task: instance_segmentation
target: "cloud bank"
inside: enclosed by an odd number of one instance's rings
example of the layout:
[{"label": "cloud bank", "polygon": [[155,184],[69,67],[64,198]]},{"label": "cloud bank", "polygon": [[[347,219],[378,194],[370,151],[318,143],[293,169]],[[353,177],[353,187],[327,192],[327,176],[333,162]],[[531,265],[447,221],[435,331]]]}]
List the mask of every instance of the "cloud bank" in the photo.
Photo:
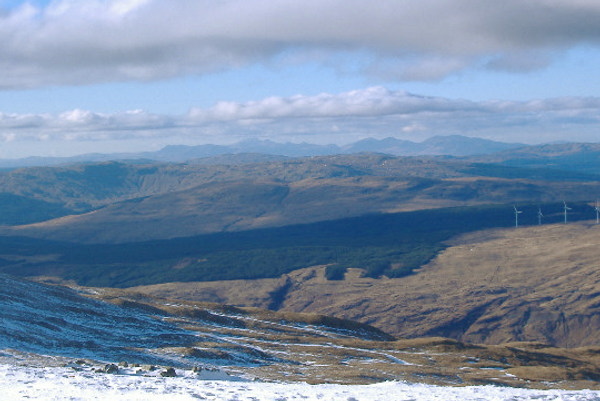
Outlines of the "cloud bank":
[{"label": "cloud bank", "polygon": [[574,141],[597,141],[597,133],[600,126],[600,98],[592,97],[560,98],[522,102],[496,101],[477,102],[436,97],[425,97],[401,91],[392,91],[380,86],[336,94],[324,93],[314,96],[272,97],[249,102],[221,102],[207,109],[196,108],[183,115],[157,115],[138,110],[111,114],[105,114],[82,110],[74,110],[58,114],[0,114],[0,141],[8,142],[25,141],[107,141],[178,137],[194,143],[215,143],[251,137],[269,138],[282,141],[296,141],[344,143],[367,137],[383,137],[392,136],[420,141],[434,135],[459,134],[508,141],[522,142],[526,136],[530,143],[547,142],[567,137]]},{"label": "cloud bank", "polygon": [[413,1],[379,0],[376,4],[362,0],[168,0],[55,0],[43,8],[27,4],[15,9],[0,11],[0,89],[32,88],[50,85],[76,85],[129,80],[154,80],[183,75],[208,73],[260,63],[290,62],[303,59],[302,54],[326,60],[341,52],[367,54],[369,60],[363,72],[401,80],[433,80],[469,68],[485,68],[512,71],[527,71],[544,67],[559,53],[576,46],[600,44],[600,2],[593,0],[505,0],[501,2],[462,0],[425,0]]}]

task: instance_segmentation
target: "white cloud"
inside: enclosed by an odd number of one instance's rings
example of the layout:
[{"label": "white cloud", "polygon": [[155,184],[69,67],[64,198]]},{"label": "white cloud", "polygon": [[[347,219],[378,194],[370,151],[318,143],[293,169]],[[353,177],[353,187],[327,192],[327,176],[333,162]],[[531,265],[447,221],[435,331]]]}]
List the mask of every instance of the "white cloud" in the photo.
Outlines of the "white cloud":
[{"label": "white cloud", "polygon": [[402,138],[417,140],[434,135],[461,134],[515,142],[545,142],[567,137],[575,141],[597,141],[597,133],[600,128],[600,98],[569,97],[523,102],[495,101],[478,102],[437,97],[426,97],[399,91],[391,91],[381,86],[335,94],[325,93],[313,96],[272,97],[248,102],[221,102],[208,109],[193,109],[185,115],[157,115],[138,110],[111,114],[80,110],[73,110],[58,114],[0,114],[0,140],[13,142],[37,140],[82,141],[143,140],[149,138],[187,138],[187,142],[198,143],[232,141],[245,137],[256,137],[286,140],[300,137],[309,142],[345,142],[366,137],[396,136]]},{"label": "white cloud", "polygon": [[109,10],[115,14],[121,16],[132,12],[136,9],[144,5],[150,1],[148,0],[114,0],[109,2]]},{"label": "white cloud", "polygon": [[20,88],[56,85],[86,84],[122,80],[148,80],[188,74],[199,74],[268,61],[285,52],[319,54],[323,57],[338,52],[370,53],[375,61],[366,71],[405,80],[436,79],[489,60],[487,67],[518,71],[540,68],[552,61],[552,54],[582,44],[598,45],[600,41],[600,3],[593,0],[505,0],[501,2],[462,0],[427,0],[413,1],[379,0],[376,5],[364,0],[192,0],[55,0],[44,8],[27,5],[0,14],[0,88]]},{"label": "white cloud", "polygon": [[314,96],[305,96],[299,95],[286,98],[272,97],[261,100],[243,103],[231,102],[221,102],[210,109],[192,109],[189,114],[191,119],[199,122],[210,121],[223,121],[291,119],[311,118],[316,119],[322,118],[369,117],[376,117],[390,115],[404,115],[420,113],[426,111],[442,112],[447,111],[454,111],[459,108],[466,109],[479,107],[475,103],[463,101],[453,101],[446,99],[412,95],[402,91],[391,91],[382,87],[373,87],[362,90],[357,90],[339,94],[324,93]]}]

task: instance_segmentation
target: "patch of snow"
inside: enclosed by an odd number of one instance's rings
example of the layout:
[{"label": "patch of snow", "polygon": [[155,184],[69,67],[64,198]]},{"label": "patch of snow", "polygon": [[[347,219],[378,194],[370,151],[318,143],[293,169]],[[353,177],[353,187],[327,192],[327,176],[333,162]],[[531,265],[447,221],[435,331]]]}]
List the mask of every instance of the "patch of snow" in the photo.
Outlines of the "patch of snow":
[{"label": "patch of snow", "polygon": [[79,401],[96,400],[174,400],[181,401],[202,399],[206,400],[257,401],[319,400],[324,401],[371,401],[376,400],[397,401],[459,401],[476,401],[493,400],[522,401],[527,400],[556,401],[560,400],[579,401],[600,401],[600,391],[584,390],[577,391],[557,390],[531,390],[489,386],[469,387],[441,387],[400,382],[389,382],[371,385],[353,386],[327,384],[323,385],[246,382],[227,380],[202,380],[202,375],[198,376],[194,373],[178,371],[178,377],[165,377],[130,374],[103,374],[86,371],[76,371],[71,368],[36,368],[2,364],[0,368],[0,393],[4,401],[32,399]]}]

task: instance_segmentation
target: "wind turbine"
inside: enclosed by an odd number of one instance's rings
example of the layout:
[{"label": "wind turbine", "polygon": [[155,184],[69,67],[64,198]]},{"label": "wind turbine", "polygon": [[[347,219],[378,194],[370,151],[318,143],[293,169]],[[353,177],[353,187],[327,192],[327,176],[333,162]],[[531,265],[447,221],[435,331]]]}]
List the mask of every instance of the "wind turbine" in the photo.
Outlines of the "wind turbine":
[{"label": "wind turbine", "polygon": [[523,212],[519,210],[515,207],[517,206],[513,206],[515,215],[515,227],[518,227],[518,215]]},{"label": "wind turbine", "polygon": [[564,207],[564,224],[567,224],[567,218],[568,210],[572,210],[572,208],[568,207],[565,201],[563,201]]},{"label": "wind turbine", "polygon": [[600,222],[600,206],[598,201],[597,199],[595,204],[596,218],[596,224],[599,224]]},{"label": "wind turbine", "polygon": [[537,211],[538,221],[538,225],[541,225],[542,223],[542,218],[544,217],[542,212],[541,207],[538,207],[538,213]]}]

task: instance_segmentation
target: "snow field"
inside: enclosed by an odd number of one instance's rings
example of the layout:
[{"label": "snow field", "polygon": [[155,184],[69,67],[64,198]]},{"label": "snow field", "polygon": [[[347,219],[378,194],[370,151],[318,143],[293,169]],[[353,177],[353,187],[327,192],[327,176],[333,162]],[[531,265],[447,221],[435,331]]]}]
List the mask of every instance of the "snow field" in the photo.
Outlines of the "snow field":
[{"label": "snow field", "polygon": [[193,373],[177,371],[180,376],[172,378],[140,376],[135,374],[103,374],[86,371],[75,371],[70,368],[45,368],[25,367],[2,364],[0,368],[0,398],[4,401],[13,401],[26,399],[81,401],[85,400],[164,401],[210,400],[229,401],[290,401],[294,400],[345,401],[515,401],[527,400],[558,401],[583,401],[600,400],[600,391],[530,390],[488,386],[474,387],[442,387],[394,382],[363,386],[329,385],[310,385],[302,383],[266,383],[223,380],[201,380]]}]

